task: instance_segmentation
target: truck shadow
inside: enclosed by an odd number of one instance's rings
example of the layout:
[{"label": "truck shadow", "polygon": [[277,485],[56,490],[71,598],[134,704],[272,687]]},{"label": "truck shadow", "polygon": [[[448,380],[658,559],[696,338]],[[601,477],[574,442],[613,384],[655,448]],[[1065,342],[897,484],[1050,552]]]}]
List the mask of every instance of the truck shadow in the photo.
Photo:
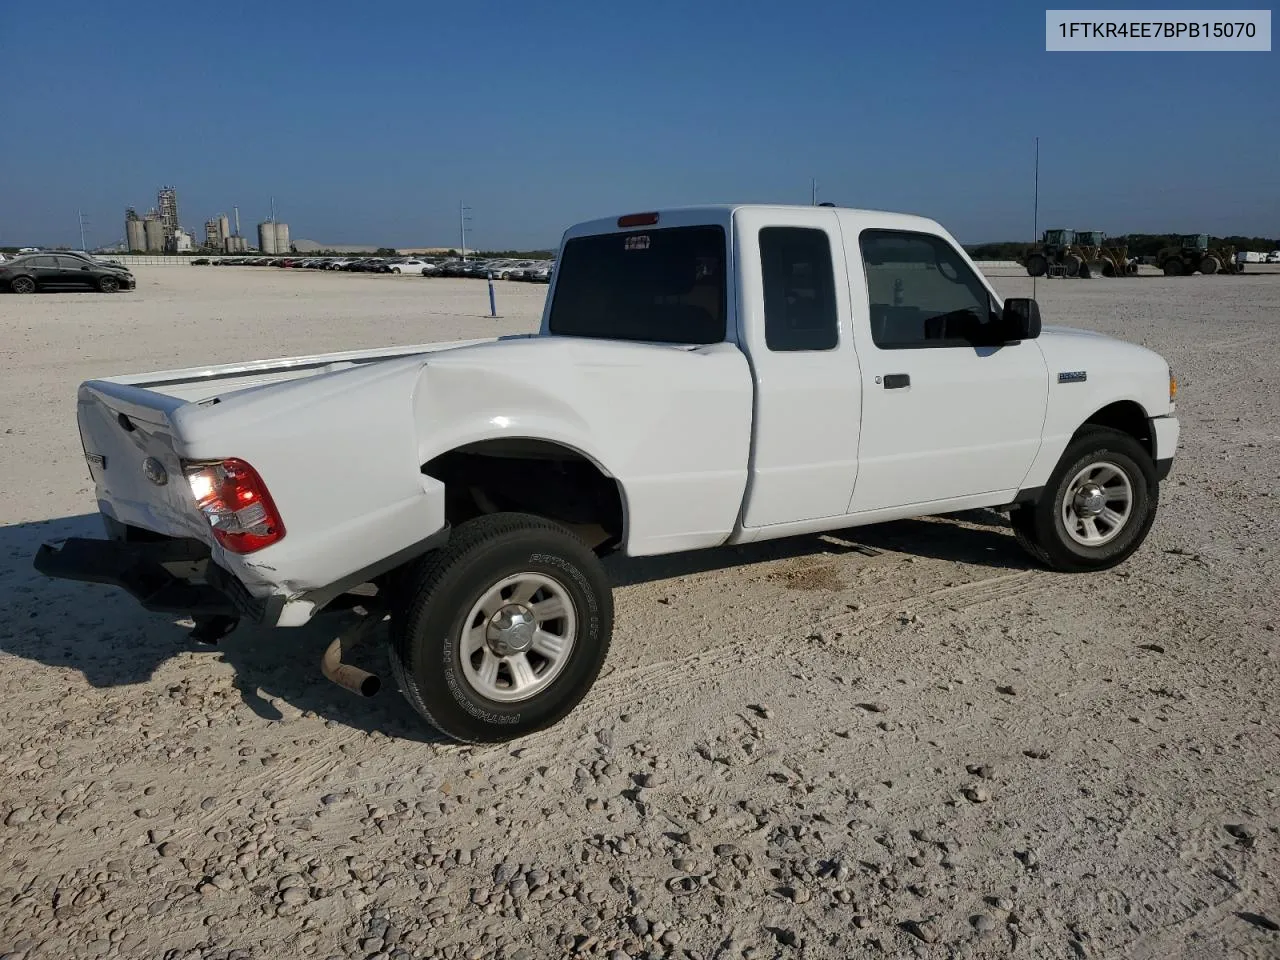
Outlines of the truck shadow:
[{"label": "truck shadow", "polygon": [[[128,594],[118,588],[50,579],[35,571],[31,562],[41,542],[75,536],[102,536],[102,526],[96,514],[0,526],[0,654],[79,671],[93,688],[115,688],[151,683],[171,659],[187,653],[192,659],[166,677],[172,687],[201,691],[215,684],[200,681],[199,658],[230,666],[238,696],[261,718],[281,721],[284,709],[311,713],[344,726],[420,742],[441,741],[395,690],[384,645],[375,640],[352,654],[351,661],[381,676],[384,690],[373,699],[360,699],[325,680],[318,664],[323,651],[350,615],[335,614],[298,629],[267,629],[245,624],[211,648],[188,641],[188,629],[176,616],[146,612]],[[963,516],[963,524],[941,519],[911,520],[735,547],[648,558],[611,557],[606,564],[614,584],[620,586],[777,560],[825,554],[861,554],[870,558],[889,552],[1007,568],[1025,568],[1027,561],[996,515],[985,511]]]},{"label": "truck shadow", "polygon": [[[187,629],[176,616],[145,611],[128,594],[118,588],[50,579],[35,571],[31,562],[41,542],[74,536],[102,536],[103,530],[97,514],[0,527],[0,662],[6,654],[54,667],[77,669],[91,686],[103,689],[150,683],[168,661],[184,653],[230,665],[237,694],[254,713],[266,720],[282,720],[286,709],[311,713],[344,726],[420,742],[442,741],[395,690],[383,645],[372,641],[349,658],[382,678],[384,691],[370,699],[359,698],[326,681],[320,670],[320,656],[350,615],[335,614],[298,629],[267,629],[244,624],[213,647],[190,643]],[[191,678],[191,691],[204,691],[197,665],[173,676],[173,684]]]}]

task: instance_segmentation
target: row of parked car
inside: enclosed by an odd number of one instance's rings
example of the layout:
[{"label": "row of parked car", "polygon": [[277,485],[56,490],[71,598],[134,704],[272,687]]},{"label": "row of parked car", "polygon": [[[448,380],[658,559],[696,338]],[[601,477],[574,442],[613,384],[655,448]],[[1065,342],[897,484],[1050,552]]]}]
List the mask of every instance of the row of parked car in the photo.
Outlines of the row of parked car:
[{"label": "row of parked car", "polygon": [[372,257],[350,258],[320,257],[275,257],[250,256],[246,257],[200,257],[192,260],[191,265],[230,266],[268,266],[291,269],[339,270],[347,272],[410,274],[428,277],[468,277],[548,283],[554,269],[554,261],[503,259],[484,260],[455,258],[433,259],[410,257]]}]

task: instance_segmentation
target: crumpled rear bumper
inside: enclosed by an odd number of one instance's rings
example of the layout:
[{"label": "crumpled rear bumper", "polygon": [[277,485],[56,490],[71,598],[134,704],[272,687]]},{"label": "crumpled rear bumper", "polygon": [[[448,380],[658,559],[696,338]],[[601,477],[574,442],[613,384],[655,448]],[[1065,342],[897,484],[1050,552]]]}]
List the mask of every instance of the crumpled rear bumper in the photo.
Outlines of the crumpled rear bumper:
[{"label": "crumpled rear bumper", "polygon": [[145,609],[200,617],[231,616],[268,624],[276,623],[284,597],[254,598],[239,581],[211,561],[208,545],[194,539],[167,539],[150,542],[133,542],[88,538],[74,538],[42,544],[32,562],[37,570],[51,577],[118,586],[133,596]]}]

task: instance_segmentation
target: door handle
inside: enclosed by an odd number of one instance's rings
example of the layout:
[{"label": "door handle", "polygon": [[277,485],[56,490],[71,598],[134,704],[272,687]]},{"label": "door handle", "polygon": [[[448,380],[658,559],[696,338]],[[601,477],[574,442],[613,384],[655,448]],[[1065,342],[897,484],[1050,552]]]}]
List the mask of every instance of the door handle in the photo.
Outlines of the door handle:
[{"label": "door handle", "polygon": [[910,374],[902,373],[897,374],[887,374],[883,376],[883,385],[885,389],[893,389],[907,387],[910,385]]}]

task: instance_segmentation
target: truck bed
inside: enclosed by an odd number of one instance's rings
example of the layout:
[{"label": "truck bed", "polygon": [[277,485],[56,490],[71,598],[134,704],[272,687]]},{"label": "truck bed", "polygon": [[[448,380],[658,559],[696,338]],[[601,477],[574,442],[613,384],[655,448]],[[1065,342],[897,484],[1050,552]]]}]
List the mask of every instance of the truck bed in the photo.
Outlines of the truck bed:
[{"label": "truck bed", "polygon": [[437,342],[390,348],[382,348],[235,362],[226,364],[159,371],[98,379],[94,382],[117,384],[146,390],[185,402],[200,402],[235,392],[394,359],[487,342],[494,337],[465,340]]}]

